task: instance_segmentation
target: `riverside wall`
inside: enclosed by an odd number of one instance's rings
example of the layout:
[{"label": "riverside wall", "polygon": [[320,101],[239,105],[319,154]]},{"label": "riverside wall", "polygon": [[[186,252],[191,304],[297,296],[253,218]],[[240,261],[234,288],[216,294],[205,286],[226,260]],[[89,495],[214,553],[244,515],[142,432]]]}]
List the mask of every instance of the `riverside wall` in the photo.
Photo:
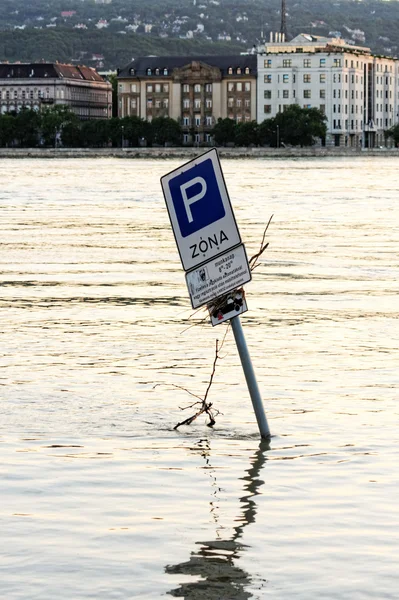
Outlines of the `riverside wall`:
[{"label": "riverside wall", "polygon": [[[171,147],[163,148],[154,147],[150,148],[41,148],[0,148],[0,158],[102,158],[143,159],[147,158],[152,159],[183,158],[189,160],[209,150],[205,147]],[[369,149],[332,147],[324,148],[319,147],[299,148],[229,148],[221,147],[217,149],[221,158],[274,158],[331,157],[384,156],[394,156],[399,157],[399,148],[377,148]]]}]

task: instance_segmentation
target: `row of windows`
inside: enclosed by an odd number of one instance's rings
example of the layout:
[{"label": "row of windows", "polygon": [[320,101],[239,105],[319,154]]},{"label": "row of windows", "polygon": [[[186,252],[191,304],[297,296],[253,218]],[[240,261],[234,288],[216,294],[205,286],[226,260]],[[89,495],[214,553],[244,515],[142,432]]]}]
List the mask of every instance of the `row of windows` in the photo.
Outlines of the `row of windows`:
[{"label": "row of windows", "polygon": [[[147,101],[147,108],[151,109],[151,108],[155,107],[156,108],[168,108],[169,104],[169,100],[167,98],[163,99],[157,99],[153,100],[152,98],[148,98]],[[134,106],[131,104],[132,108],[134,107],[135,108],[136,106],[136,99],[132,99],[132,103],[134,101],[135,102]]]},{"label": "row of windows", "polygon": [[[201,99],[197,98],[196,97],[192,103],[189,98],[184,98],[183,101],[183,108],[189,109],[192,105],[195,109],[200,109],[202,104],[202,103]],[[207,109],[211,109],[212,107],[212,99],[208,98],[204,101],[204,105]]]},{"label": "row of windows", "polygon": [[206,118],[202,120],[201,115],[195,115],[193,119],[189,116],[183,116],[183,117],[182,121],[184,126],[191,126],[189,125],[193,124],[196,126],[200,126],[204,123],[206,126],[210,126],[214,123],[213,117],[209,116],[205,117]]},{"label": "row of windows", "polygon": [[245,67],[243,70],[239,67],[236,68],[235,73],[233,67],[229,67],[227,71],[228,75],[232,75],[234,74],[241,75],[242,73],[246,74],[250,74],[251,71],[249,67]]},{"label": "row of windows", "polygon": [[[264,99],[271,99],[273,95],[271,90],[264,90]],[[281,98],[290,98],[290,90],[281,90],[282,94]],[[341,98],[341,90],[339,89],[337,90],[333,90],[333,98]],[[325,89],[319,89],[319,97],[324,99],[327,97]],[[311,90],[303,90],[303,98],[311,98]],[[351,99],[359,99],[358,91],[351,90]],[[292,98],[296,98],[296,91],[292,89]],[[348,99],[348,90],[345,90],[345,99]],[[277,98],[280,98],[280,90],[277,90]],[[360,99],[363,100],[363,91],[360,94]]]},{"label": "row of windows", "polygon": [[250,92],[251,88],[251,83],[249,82],[238,82],[232,83],[234,82],[229,82],[227,87],[229,92],[233,91],[240,92],[244,91],[249,92]]},{"label": "row of windows", "polygon": [[[277,74],[277,83],[280,83],[281,80],[283,84],[284,83],[290,83],[290,74]],[[305,73],[303,76],[303,83],[311,83],[312,79],[312,75],[309,73]],[[264,83],[269,83],[269,84],[273,82],[273,78],[272,74],[264,74]],[[333,83],[341,83],[341,74],[333,74]],[[319,73],[319,83],[326,83],[326,73]],[[351,75],[351,84],[359,83],[359,79],[358,75]],[[292,83],[296,83],[296,74],[292,74]],[[345,83],[349,83],[348,73],[345,76]],[[361,75],[360,79],[360,83],[363,84],[363,78]]]},{"label": "row of windows", "polygon": [[[363,62],[358,60],[351,60],[345,59],[345,68],[357,68],[363,69]],[[384,65],[385,68],[377,62],[376,69],[377,72],[393,72],[393,66],[389,64],[389,70],[388,65]],[[312,61],[315,67],[315,59],[305,58],[307,59],[303,59],[303,68],[312,68]],[[285,57],[282,61],[282,68],[288,68],[293,66],[293,60]],[[333,58],[333,67],[342,67],[342,59],[338,58]],[[273,64],[272,59],[265,59],[264,62],[264,68],[272,68]],[[326,66],[326,58],[319,58],[317,66],[318,68]],[[399,66],[398,71],[399,73]]]},{"label": "row of windows", "polygon": [[247,99],[243,101],[239,98],[228,98],[228,107],[232,107],[234,106],[238,107],[245,106],[245,108],[250,108],[250,100]]},{"label": "row of windows", "polygon": [[[293,63],[292,59],[285,58],[282,62],[282,68],[289,68],[293,66],[292,63]],[[312,60],[307,58],[308,59],[303,59],[303,68],[312,68]],[[339,58],[333,58],[333,67],[342,67],[342,60]],[[264,62],[264,68],[272,68],[273,64],[272,59],[265,59]],[[326,58],[320,58],[318,64],[318,68],[326,66]],[[279,66],[278,64],[274,66]],[[345,61],[346,63],[349,61]]]},{"label": "row of windows", "polygon": [[35,88],[33,89],[22,90],[24,89],[12,90],[2,90],[1,95],[2,99],[6,99],[9,100],[10,98],[19,99],[31,98],[29,99],[38,98],[50,97],[50,92],[49,88],[43,89],[39,89]]},{"label": "row of windows", "polygon": [[190,91],[190,87],[193,87],[194,94],[195,93],[201,93],[202,86],[207,94],[212,92],[212,84],[208,83],[203,86],[201,84],[195,84],[191,86],[188,84],[183,84],[182,89],[183,87],[183,93],[189,93]]}]

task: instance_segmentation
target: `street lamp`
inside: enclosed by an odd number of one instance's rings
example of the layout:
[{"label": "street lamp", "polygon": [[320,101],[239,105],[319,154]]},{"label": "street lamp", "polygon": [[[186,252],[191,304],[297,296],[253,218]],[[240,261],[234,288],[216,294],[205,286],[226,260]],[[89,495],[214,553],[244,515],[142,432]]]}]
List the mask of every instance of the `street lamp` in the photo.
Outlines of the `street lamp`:
[{"label": "street lamp", "polygon": [[279,129],[279,125],[275,126],[277,127],[277,148],[281,147],[280,146],[280,142]]},{"label": "street lamp", "polygon": [[124,127],[122,124],[121,129],[121,146],[123,150],[124,144]]}]

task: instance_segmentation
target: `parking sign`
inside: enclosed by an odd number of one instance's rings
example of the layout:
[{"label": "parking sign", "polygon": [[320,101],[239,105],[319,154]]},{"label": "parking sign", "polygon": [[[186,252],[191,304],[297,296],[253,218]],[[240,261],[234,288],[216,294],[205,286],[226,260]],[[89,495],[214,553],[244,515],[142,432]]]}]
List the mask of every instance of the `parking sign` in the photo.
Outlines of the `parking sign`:
[{"label": "parking sign", "polygon": [[199,157],[189,162],[161,178],[161,182],[173,230],[183,266],[185,270],[189,270],[236,246],[241,240],[222,173],[216,149],[212,149]]}]

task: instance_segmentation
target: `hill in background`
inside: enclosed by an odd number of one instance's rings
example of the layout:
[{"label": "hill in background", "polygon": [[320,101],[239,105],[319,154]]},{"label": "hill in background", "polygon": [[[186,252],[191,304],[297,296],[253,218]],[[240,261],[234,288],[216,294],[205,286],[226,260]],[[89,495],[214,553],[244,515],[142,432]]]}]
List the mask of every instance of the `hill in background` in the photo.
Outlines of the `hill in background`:
[{"label": "hill in background", "polygon": [[[77,0],[0,0],[0,61],[20,61],[26,62],[42,60],[81,63],[105,69],[115,69],[128,63],[134,55],[225,54],[244,52],[268,37],[269,32],[280,30],[280,0]],[[301,32],[342,37],[353,44],[369,46],[375,54],[397,55],[399,46],[399,5],[397,1],[365,0],[344,0],[328,3],[323,0],[287,0],[287,29],[291,38]]]}]

